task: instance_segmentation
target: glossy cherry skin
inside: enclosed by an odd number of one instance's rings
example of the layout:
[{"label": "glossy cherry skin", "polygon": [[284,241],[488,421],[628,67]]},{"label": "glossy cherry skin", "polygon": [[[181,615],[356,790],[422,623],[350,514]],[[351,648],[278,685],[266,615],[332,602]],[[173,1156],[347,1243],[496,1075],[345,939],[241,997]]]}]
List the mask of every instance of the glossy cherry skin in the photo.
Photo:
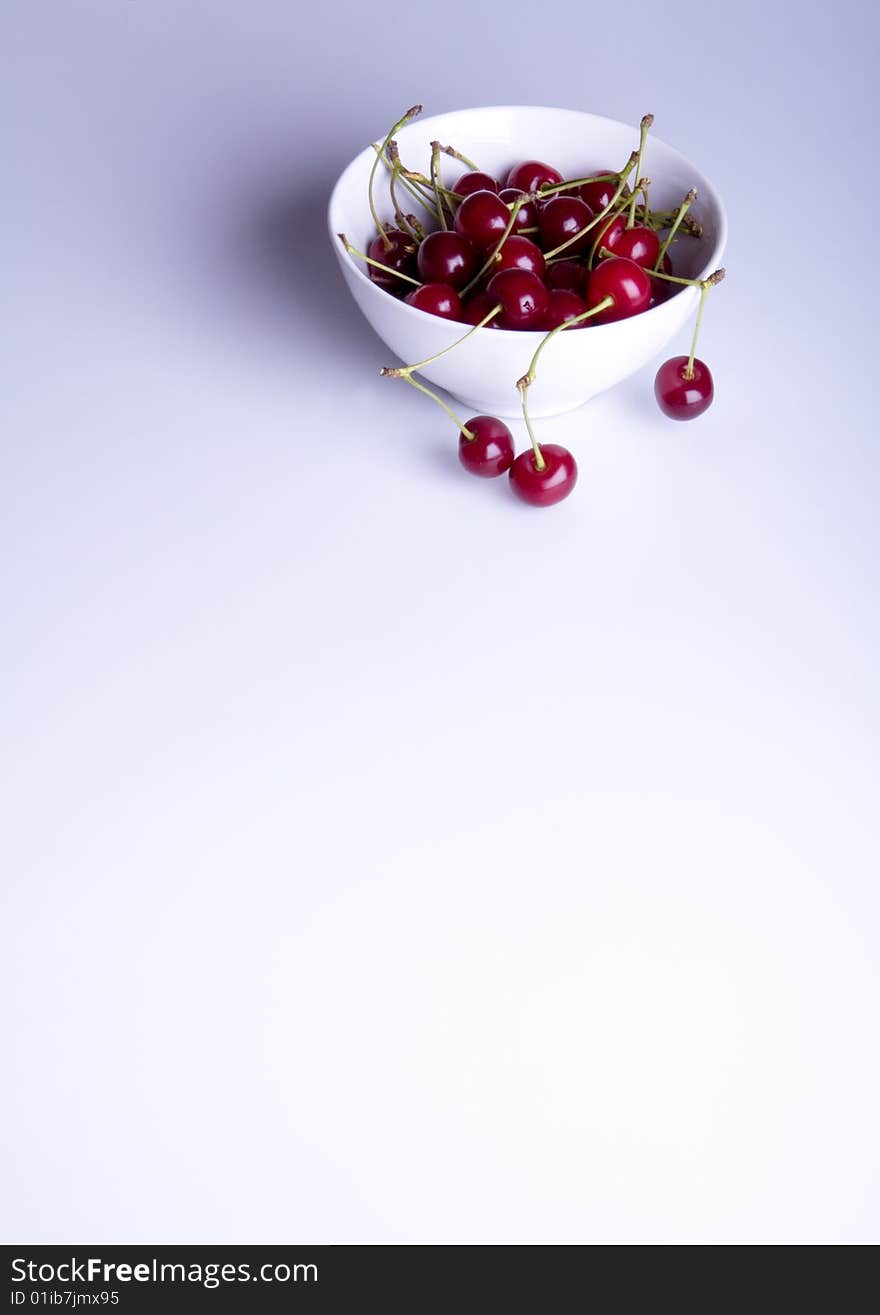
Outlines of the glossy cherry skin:
[{"label": "glossy cherry skin", "polygon": [[[462,321],[476,327],[498,303],[485,292],[480,292],[470,297],[463,307],[461,317]],[[498,316],[483,327],[494,329],[498,327]]]},{"label": "glossy cherry skin", "polygon": [[454,190],[458,196],[466,196],[478,191],[487,190],[497,194],[500,189],[500,185],[496,179],[481,171],[467,171],[459,177],[454,186]]},{"label": "glossy cherry skin", "polygon": [[601,262],[591,273],[586,298],[589,307],[596,306],[610,295],[615,303],[595,317],[592,323],[606,323],[626,318],[648,309],[652,290],[650,277],[644,269],[627,259],[614,256]]},{"label": "glossy cherry skin", "polygon": [[477,251],[469,240],[456,232],[440,230],[432,233],[423,239],[418,248],[418,267],[419,275],[425,283],[444,283],[456,289],[462,288],[470,279],[475,271],[477,263]]},{"label": "glossy cherry skin", "polygon": [[614,241],[613,251],[615,255],[626,257],[646,269],[652,269],[660,252],[660,240],[653,230],[644,226],[637,225],[630,229],[625,229]]},{"label": "glossy cherry skin", "polygon": [[574,260],[559,260],[548,265],[545,274],[545,281],[549,288],[572,291],[581,294],[585,288],[588,272],[583,265]]},{"label": "glossy cherry skin", "polygon": [[482,190],[467,195],[457,209],[454,222],[455,231],[466,238],[479,250],[484,251],[498,243],[508,226],[510,214],[503,200],[494,192]]},{"label": "glossy cherry skin", "polygon": [[542,325],[550,306],[550,294],[538,276],[523,269],[509,268],[495,274],[488,285],[488,295],[503,306],[503,311],[499,317],[500,327],[508,329],[539,329]]},{"label": "glossy cherry skin", "polygon": [[[596,214],[609,205],[615,193],[617,184],[615,180],[601,181],[593,174],[590,181],[582,184],[578,190],[579,197],[589,205]],[[611,169],[597,171],[597,175],[614,173]],[[594,177],[597,181],[591,181]]]},{"label": "glossy cherry skin", "polygon": [[532,506],[545,507],[560,502],[571,493],[577,480],[578,471],[574,457],[566,448],[555,444],[540,444],[540,450],[546,466],[540,471],[536,468],[534,452],[531,447],[516,457],[508,472],[512,489],[521,499]]},{"label": "glossy cherry skin", "polygon": [[695,358],[693,365],[693,378],[687,379],[685,372],[689,357],[677,356],[666,361],[657,372],[654,388],[656,400],[662,412],[671,419],[682,421],[697,418],[710,406],[714,397],[714,384],[711,372],[705,363]]},{"label": "glossy cherry skin", "polygon": [[518,188],[528,193],[536,191],[543,185],[551,186],[563,182],[563,177],[555,168],[540,161],[530,160],[519,163],[509,171],[506,181],[506,188]]},{"label": "glossy cherry skin", "polygon": [[603,248],[612,252],[616,251],[616,245],[626,228],[626,220],[624,216],[617,215],[600,224],[592,231],[590,235],[594,245],[595,259],[605,259],[599,254]]},{"label": "glossy cherry skin", "polygon": [[515,452],[513,436],[506,424],[496,417],[480,415],[465,421],[466,427],[474,437],[469,440],[462,431],[459,438],[459,458],[463,466],[472,474],[486,478],[496,477],[509,470],[514,460]]},{"label": "glossy cherry skin", "polygon": [[538,246],[528,238],[517,234],[511,234],[505,241],[495,258],[494,265],[495,272],[505,269],[522,269],[543,278],[546,266],[544,255]]},{"label": "glossy cherry skin", "polygon": [[410,305],[427,312],[448,319],[463,320],[462,304],[456,290],[446,284],[438,283],[426,283],[413,290],[403,299]]},{"label": "glossy cherry skin", "polygon": [[[517,233],[524,229],[534,229],[538,224],[538,206],[536,202],[528,201],[519,208],[514,222],[513,233]],[[499,194],[502,201],[509,205],[527,194],[520,189],[512,188],[503,188]]]},{"label": "glossy cherry skin", "polygon": [[542,206],[539,218],[541,239],[545,249],[552,250],[567,242],[571,242],[565,249],[566,254],[574,255],[587,249],[593,241],[593,232],[576,237],[593,219],[593,212],[585,202],[574,196],[560,195],[550,199]]},{"label": "glossy cherry skin", "polygon": [[[368,247],[367,254],[370,258],[410,276],[416,273],[416,245],[412,237],[395,229],[386,231],[386,237],[391,246],[387,246],[382,236],[375,237]],[[369,278],[378,286],[396,293],[403,294],[410,285],[404,280],[399,279],[373,265],[367,265]]]},{"label": "glossy cherry skin", "polygon": [[[542,326],[547,332],[585,313],[588,308],[586,302],[573,291],[565,289],[552,289],[549,294],[550,298],[550,306]],[[573,326],[577,328],[587,327],[591,321],[585,320],[580,324]]]}]

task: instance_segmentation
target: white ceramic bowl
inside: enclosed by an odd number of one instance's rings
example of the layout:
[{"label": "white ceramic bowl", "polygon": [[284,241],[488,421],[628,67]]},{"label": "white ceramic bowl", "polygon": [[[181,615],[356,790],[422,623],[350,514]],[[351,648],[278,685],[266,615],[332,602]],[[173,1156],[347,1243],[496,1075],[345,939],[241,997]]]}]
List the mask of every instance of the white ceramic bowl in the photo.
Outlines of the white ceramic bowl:
[{"label": "white ceramic bowl", "polygon": [[[619,170],[638,143],[638,128],[598,116],[566,109],[516,106],[464,110],[411,122],[397,134],[403,161],[426,172],[432,139],[454,146],[491,174],[502,178],[518,160],[536,158],[552,164],[567,177],[579,177],[599,169]],[[539,417],[569,411],[630,375],[660,353],[696,308],[699,293],[687,287],[669,300],[640,315],[622,321],[560,333],[541,357],[539,372],[529,394],[530,414]],[[349,288],[368,321],[396,358],[383,364],[419,361],[452,344],[467,328],[412,307],[377,287],[366,275],[363,263],[347,255],[337,236],[342,231],[362,251],[374,235],[367,203],[367,180],[375,153],[369,145],[345,169],[332,191],[328,214],[330,235]],[[510,416],[521,414],[516,380],[525,372],[541,333],[480,329],[463,346],[424,370],[424,377],[454,395],[471,411]],[[699,196],[692,212],[704,228],[701,239],[683,237],[675,246],[676,272],[688,277],[704,276],[719,265],[726,239],[726,219],[722,202],[710,182],[678,152],[650,134],[642,171],[652,178],[651,202],[661,210],[676,207],[688,189],[696,185]],[[391,218],[386,172],[376,174],[380,218]],[[444,177],[451,183],[465,167],[443,156]]]}]

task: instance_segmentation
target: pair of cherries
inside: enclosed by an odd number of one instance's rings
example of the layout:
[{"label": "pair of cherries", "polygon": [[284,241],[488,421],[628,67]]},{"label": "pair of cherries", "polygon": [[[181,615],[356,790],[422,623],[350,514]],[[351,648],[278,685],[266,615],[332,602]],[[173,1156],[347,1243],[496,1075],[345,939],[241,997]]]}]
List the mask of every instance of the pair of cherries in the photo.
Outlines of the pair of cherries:
[{"label": "pair of cherries", "polygon": [[513,436],[508,426],[496,416],[479,415],[468,420],[459,437],[459,459],[466,470],[479,477],[492,478],[508,472],[511,489],[523,501],[533,506],[546,507],[561,501],[570,494],[576,483],[578,471],[574,456],[563,446],[555,444],[541,444],[539,449],[543,467],[537,465],[537,453],[530,447],[516,457]]}]

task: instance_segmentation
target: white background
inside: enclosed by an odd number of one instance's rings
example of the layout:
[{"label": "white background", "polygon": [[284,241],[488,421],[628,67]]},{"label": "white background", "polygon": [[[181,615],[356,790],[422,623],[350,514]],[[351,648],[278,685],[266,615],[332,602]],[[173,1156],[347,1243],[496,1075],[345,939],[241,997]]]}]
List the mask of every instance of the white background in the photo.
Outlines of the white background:
[{"label": "white background", "polygon": [[[811,10],[767,3],[668,11],[633,0],[615,23],[577,5],[516,16],[500,3],[385,8],[285,4],[12,0],[4,8],[2,519],[3,1234],[4,1241],[854,1242],[878,1240],[877,879],[877,425],[870,343],[876,315],[873,14],[858,2]],[[695,425],[670,425],[652,402],[652,367],[552,427],[577,453],[582,480],[568,503],[538,514],[458,470],[453,432],[427,401],[376,376],[387,355],[350,303],[324,235],[325,196],[344,163],[416,99],[433,112],[479,103],[560,103],[637,122],[642,113],[713,178],[730,207],[729,281],[710,298],[701,351],[716,372],[717,404]]]}]

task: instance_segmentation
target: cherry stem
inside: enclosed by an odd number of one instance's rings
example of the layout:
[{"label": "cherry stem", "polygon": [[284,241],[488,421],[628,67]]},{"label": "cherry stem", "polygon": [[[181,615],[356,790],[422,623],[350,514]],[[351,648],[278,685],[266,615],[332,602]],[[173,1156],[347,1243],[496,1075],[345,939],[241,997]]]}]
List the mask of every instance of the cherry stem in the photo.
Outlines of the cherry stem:
[{"label": "cherry stem", "polygon": [[693,379],[695,354],[707,295],[710,289],[715,286],[723,280],[726,272],[723,268],[719,268],[700,282],[701,293],[689,357],[688,361],[683,372],[683,377],[688,380]]},{"label": "cherry stem", "polygon": [[489,311],[485,317],[449,346],[421,361],[401,367],[382,367],[379,372],[381,376],[397,378],[406,377],[439,359],[462,344],[474,334],[477,330],[486,326],[501,312],[503,306],[499,304]]},{"label": "cherry stem", "polygon": [[[434,220],[438,218],[437,212],[430,200],[414,186],[412,179],[411,172],[402,165],[399,172],[400,180],[413,199],[417,201]],[[380,148],[372,142],[373,149],[377,154],[377,159],[381,159],[386,168],[391,172],[392,166],[386,155],[380,153]]]},{"label": "cherry stem", "polygon": [[670,245],[688,210],[697,198],[697,188],[691,188],[680,205],[667,235],[660,248],[654,268],[658,270]]},{"label": "cherry stem", "polygon": [[349,255],[354,255],[366,263],[392,275],[396,278],[412,284],[417,287],[423,286],[418,280],[411,277],[366,255],[359,250],[349,241],[344,233],[339,233],[338,236]]},{"label": "cherry stem", "polygon": [[677,284],[681,286],[696,287],[702,287],[704,282],[709,282],[713,286],[723,281],[726,271],[720,267],[704,280],[697,278],[690,279],[667,274],[657,269],[646,270],[650,277]]},{"label": "cherry stem", "polygon": [[627,185],[629,175],[637,161],[637,154],[633,152],[627,166],[618,176],[618,185],[613,196],[608,203],[590,222],[564,242],[549,252],[545,253],[545,260],[552,259],[578,241],[606,218],[618,203]]},{"label": "cherry stem", "polygon": [[373,162],[368,181],[368,198],[369,208],[378,232],[382,236],[386,251],[390,249],[391,243],[379,219],[374,200],[373,194],[375,175],[380,157],[384,157],[390,141],[403,126],[422,111],[422,105],[415,105],[410,108],[391,128],[384,139],[376,157]]},{"label": "cherry stem", "polygon": [[392,163],[392,167],[389,184],[389,189],[396,223],[399,230],[412,236],[418,241],[418,235],[403,213],[397,199],[396,190],[396,184],[400,176],[401,166],[396,144],[393,140],[389,143],[388,152]]},{"label": "cherry stem", "polygon": [[546,199],[558,193],[589,183],[606,181],[610,182],[619,179],[620,175],[616,173],[612,174],[597,174],[577,179],[569,180],[547,187],[543,186],[529,194],[529,199],[536,201]]},{"label": "cherry stem", "polygon": [[643,213],[640,222],[646,226],[651,224],[650,223],[649,189],[651,185],[651,178],[640,178],[638,186],[644,198]]},{"label": "cherry stem", "polygon": [[456,159],[467,166],[470,171],[477,172],[481,172],[478,166],[470,159],[462,153],[450,145],[447,145],[440,148],[444,153]]},{"label": "cherry stem", "polygon": [[683,377],[688,380],[693,379],[695,354],[707,295],[712,285],[709,281],[705,280],[701,283],[700,298],[689,357],[687,364],[683,372]]},{"label": "cherry stem", "polygon": [[439,213],[439,221],[443,230],[448,230],[447,214],[445,202],[442,192],[446,190],[443,185],[439,161],[439,157],[442,149],[439,142],[433,141],[431,145],[430,177]]},{"label": "cherry stem", "polygon": [[473,441],[477,436],[466,427],[448,404],[435,392],[416,379],[407,374],[402,374],[401,376],[411,386],[435,401],[446,413],[456,425],[468,441]]},{"label": "cherry stem", "polygon": [[529,198],[524,195],[511,203],[511,212],[505,230],[492,250],[484,263],[463,290],[461,296],[465,296],[493,266],[505,242],[513,229],[519,211]]},{"label": "cherry stem", "polygon": [[541,354],[550,341],[560,333],[595,316],[614,305],[614,298],[608,295],[595,306],[555,327],[544,336],[536,349],[526,373],[517,382],[517,387],[520,393],[524,420],[533,447],[535,468],[540,472],[546,465],[538,443],[533,432],[528,411],[528,390],[535,380],[537,364]]},{"label": "cherry stem", "polygon": [[[640,136],[637,159],[637,167],[636,178],[639,179],[641,174],[643,157],[647,135],[654,122],[654,114],[645,114],[641,120],[640,125]],[[638,184],[632,195],[629,217],[627,223],[627,228],[632,228],[635,223],[635,212],[638,189]]]},{"label": "cherry stem", "polygon": [[527,399],[528,385],[525,376],[516,383],[520,393],[524,422],[533,448],[535,469],[539,472],[545,469],[546,463],[534,433],[529,416]]}]

